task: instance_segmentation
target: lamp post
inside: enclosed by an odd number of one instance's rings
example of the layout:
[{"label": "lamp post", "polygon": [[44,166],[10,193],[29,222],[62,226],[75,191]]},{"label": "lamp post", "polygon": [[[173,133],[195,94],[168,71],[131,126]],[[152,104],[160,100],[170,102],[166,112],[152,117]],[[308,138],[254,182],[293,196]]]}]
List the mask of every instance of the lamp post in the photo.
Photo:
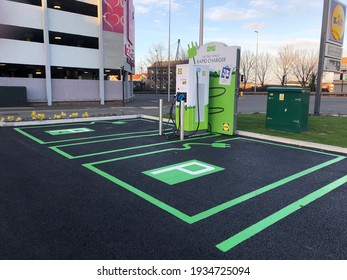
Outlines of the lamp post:
[{"label": "lamp post", "polygon": [[155,92],[157,95],[157,79],[158,71],[157,67],[158,63],[158,55],[157,50],[155,50],[156,54],[155,70]]},{"label": "lamp post", "polygon": [[255,34],[256,32],[256,56],[255,60],[256,58],[255,73],[255,77],[254,90],[254,94],[256,94],[257,81],[258,63],[258,33],[259,33],[256,29]]},{"label": "lamp post", "polygon": [[199,40],[199,46],[202,46],[203,44],[203,29],[204,13],[204,0],[200,0],[200,23]]},{"label": "lamp post", "polygon": [[170,98],[171,82],[171,58],[170,54],[171,50],[171,16],[171,0],[169,0],[169,30],[168,47],[168,102],[170,102]]}]

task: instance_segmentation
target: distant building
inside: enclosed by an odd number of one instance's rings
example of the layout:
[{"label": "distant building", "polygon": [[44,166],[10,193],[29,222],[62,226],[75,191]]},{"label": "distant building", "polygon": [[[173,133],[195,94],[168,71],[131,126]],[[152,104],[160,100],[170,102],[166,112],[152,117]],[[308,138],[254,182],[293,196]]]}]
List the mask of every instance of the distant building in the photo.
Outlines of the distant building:
[{"label": "distant building", "polygon": [[146,87],[146,83],[148,79],[148,77],[147,73],[142,73],[140,74],[134,74],[133,77],[133,82],[134,90],[144,90]]},{"label": "distant building", "polygon": [[133,98],[132,74],[134,70],[134,51],[135,47],[134,32],[134,11],[133,0],[1,0],[0,17],[0,86],[25,86],[27,90],[27,98],[29,102],[46,104],[50,105],[62,102],[93,102],[103,104],[107,102],[123,102]]},{"label": "distant building", "polygon": [[[147,68],[148,74],[148,80],[146,86],[148,89],[152,89],[158,92],[163,92],[168,90],[168,80],[169,74],[168,76],[169,61],[160,61],[153,64]],[[170,92],[176,92],[176,64],[188,64],[189,60],[176,60],[174,61],[170,61]]]}]

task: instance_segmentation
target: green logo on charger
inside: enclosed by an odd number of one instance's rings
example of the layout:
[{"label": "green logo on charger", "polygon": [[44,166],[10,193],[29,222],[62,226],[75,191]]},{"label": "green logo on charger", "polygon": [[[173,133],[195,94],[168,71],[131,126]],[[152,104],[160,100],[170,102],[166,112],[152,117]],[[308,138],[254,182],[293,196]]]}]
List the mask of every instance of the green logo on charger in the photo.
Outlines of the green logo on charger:
[{"label": "green logo on charger", "polygon": [[192,160],[190,161],[184,162],[155,169],[143,172],[145,174],[151,177],[170,185],[174,185],[180,183],[198,178],[207,175],[220,171],[225,170],[223,168],[200,161],[196,160]]},{"label": "green logo on charger", "polygon": [[208,45],[207,48],[207,52],[215,52],[216,50],[216,46],[214,45]]}]

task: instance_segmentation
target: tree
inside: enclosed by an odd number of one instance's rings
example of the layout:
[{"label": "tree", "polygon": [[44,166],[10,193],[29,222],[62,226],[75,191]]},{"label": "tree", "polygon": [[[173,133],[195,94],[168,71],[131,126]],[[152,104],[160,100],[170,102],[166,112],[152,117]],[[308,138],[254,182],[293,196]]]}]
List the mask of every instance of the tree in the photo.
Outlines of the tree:
[{"label": "tree", "polygon": [[317,70],[318,60],[318,56],[317,52],[313,51],[303,50],[296,50],[295,53],[295,58],[293,64],[293,73],[301,87],[312,86],[312,81],[315,82]]},{"label": "tree", "polygon": [[289,75],[292,69],[293,64],[295,57],[294,47],[291,45],[286,45],[282,47],[281,46],[274,60],[274,72],[280,83],[283,87],[285,85],[289,77]]},{"label": "tree", "polygon": [[148,55],[146,56],[146,60],[149,65],[154,65],[152,64],[160,63],[166,59],[167,57],[166,52],[167,54],[167,51],[163,44],[164,43],[157,43],[153,45],[152,46],[148,51]]},{"label": "tree", "polygon": [[253,53],[248,50],[244,51],[241,56],[240,69],[240,74],[243,75],[243,80],[241,83],[243,84],[243,88],[245,91],[247,83],[253,72],[253,67],[255,64],[255,57],[254,53]]},{"label": "tree", "polygon": [[163,87],[163,82],[164,84],[163,78],[164,78],[162,65],[165,60],[167,60],[167,51],[163,44],[161,43],[157,43],[152,46],[149,50],[146,59],[148,63],[151,67],[153,69],[154,73],[149,73],[150,77],[154,82],[155,88],[161,90]]},{"label": "tree", "polygon": [[272,60],[273,60],[272,56],[268,53],[261,53],[258,57],[258,64],[257,73],[257,77],[262,87],[267,84],[267,81],[269,77],[271,66],[272,68]]},{"label": "tree", "polygon": [[146,66],[144,62],[141,60],[137,62],[136,65],[136,73],[142,73],[146,70]]}]

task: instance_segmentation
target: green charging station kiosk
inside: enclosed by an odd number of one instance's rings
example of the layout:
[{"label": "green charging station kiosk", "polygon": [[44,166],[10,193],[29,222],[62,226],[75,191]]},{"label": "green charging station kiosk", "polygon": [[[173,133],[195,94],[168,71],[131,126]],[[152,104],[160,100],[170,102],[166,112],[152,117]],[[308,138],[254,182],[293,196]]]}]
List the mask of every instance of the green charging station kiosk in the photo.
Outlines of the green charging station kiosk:
[{"label": "green charging station kiosk", "polygon": [[[190,132],[194,130],[207,130],[211,132],[229,135],[233,135],[236,129],[237,113],[237,102],[239,83],[239,78],[240,56],[241,50],[239,46],[227,46],[226,44],[218,42],[211,42],[198,47],[193,45],[188,49],[189,63],[184,66],[179,64],[176,68],[176,96],[182,99],[187,103],[185,107],[184,128],[184,132]],[[176,105],[176,124],[178,123],[179,107],[179,99]],[[206,94],[206,86],[208,83],[208,94]],[[196,111],[200,111],[198,116]],[[196,124],[200,122],[199,126]]]}]

